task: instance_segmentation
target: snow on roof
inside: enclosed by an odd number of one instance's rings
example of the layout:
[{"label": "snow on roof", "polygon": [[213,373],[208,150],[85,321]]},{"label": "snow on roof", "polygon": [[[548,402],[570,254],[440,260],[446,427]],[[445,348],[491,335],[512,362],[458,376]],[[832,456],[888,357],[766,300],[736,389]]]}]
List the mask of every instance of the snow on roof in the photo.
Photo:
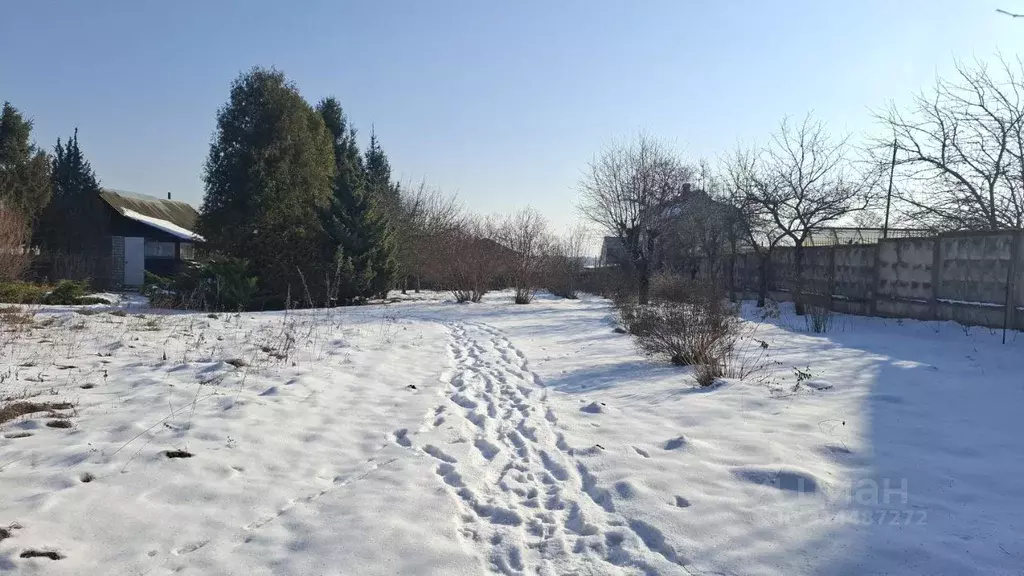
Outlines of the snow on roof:
[{"label": "snow on roof", "polygon": [[199,242],[203,242],[204,238],[196,233],[181,227],[169,221],[144,215],[126,208],[121,208],[120,211],[125,217],[152,227],[182,239]]}]

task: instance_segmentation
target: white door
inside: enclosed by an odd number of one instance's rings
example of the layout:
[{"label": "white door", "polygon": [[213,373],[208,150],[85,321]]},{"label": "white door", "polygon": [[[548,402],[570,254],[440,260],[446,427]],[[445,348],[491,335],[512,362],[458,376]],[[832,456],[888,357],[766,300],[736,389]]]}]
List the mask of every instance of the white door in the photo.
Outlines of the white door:
[{"label": "white door", "polygon": [[137,287],[142,286],[144,279],[144,268],[145,246],[144,238],[138,237],[125,237],[124,260],[124,285],[128,287]]}]

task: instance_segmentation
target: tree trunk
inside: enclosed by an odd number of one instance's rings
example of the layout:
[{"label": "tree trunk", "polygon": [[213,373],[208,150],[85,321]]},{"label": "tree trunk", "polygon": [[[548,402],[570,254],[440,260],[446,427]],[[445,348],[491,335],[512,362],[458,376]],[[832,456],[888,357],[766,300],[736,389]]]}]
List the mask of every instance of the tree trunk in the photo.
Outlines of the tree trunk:
[{"label": "tree trunk", "polygon": [[805,305],[803,297],[803,262],[804,250],[801,242],[798,242],[794,249],[794,261],[795,277],[793,287],[793,296],[795,311],[797,315],[805,315]]},{"label": "tree trunk", "polygon": [[767,297],[769,283],[770,263],[770,253],[767,253],[761,256],[760,277],[760,283],[758,295],[758,301],[757,306],[762,307],[765,305]]},{"label": "tree trunk", "polygon": [[421,279],[420,275],[417,274],[415,277],[415,281],[414,292],[418,294],[421,290]]},{"label": "tree trunk", "polygon": [[730,255],[727,261],[728,269],[726,273],[726,279],[729,292],[730,302],[737,302],[735,271],[736,263],[736,249],[735,242],[730,242]]},{"label": "tree trunk", "polygon": [[649,262],[645,260],[642,260],[637,267],[638,271],[638,303],[641,305],[646,305],[649,301],[650,277],[650,269]]}]

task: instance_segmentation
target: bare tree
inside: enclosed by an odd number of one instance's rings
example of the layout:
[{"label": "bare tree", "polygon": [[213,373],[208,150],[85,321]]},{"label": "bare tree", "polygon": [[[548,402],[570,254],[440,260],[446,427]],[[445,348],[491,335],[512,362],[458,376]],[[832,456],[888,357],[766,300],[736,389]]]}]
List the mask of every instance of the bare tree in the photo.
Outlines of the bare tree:
[{"label": "bare tree", "polygon": [[552,294],[566,298],[573,299],[578,298],[579,286],[584,270],[588,243],[590,235],[589,230],[580,224],[568,229],[567,233],[555,239],[548,245],[549,250],[545,262],[545,286]]},{"label": "bare tree", "polygon": [[1024,13],[1017,13],[1008,11],[1000,8],[995,10],[997,11],[995,12],[1005,15],[1009,16],[1013,18],[1024,18]]},{"label": "bare tree", "polygon": [[677,205],[693,174],[692,168],[686,165],[663,143],[642,133],[632,142],[608,147],[591,162],[579,185],[581,196],[580,210],[585,217],[614,235],[621,241],[636,271],[639,303],[646,304],[648,300],[653,261],[657,243],[672,210]]},{"label": "bare tree", "polygon": [[901,183],[896,195],[909,219],[927,226],[942,229],[990,229],[1021,228],[1024,222],[1024,66],[1019,59],[1012,61],[1002,59],[995,68],[980,62],[970,66],[958,62],[954,81],[939,79],[931,92],[916,95],[909,111],[904,113],[893,105],[875,115],[891,136],[880,138],[875,147],[879,163],[889,164],[894,141],[897,154],[897,174]]},{"label": "bare tree", "polygon": [[552,241],[547,220],[533,208],[525,208],[503,218],[496,226],[496,240],[509,251],[508,275],[515,289],[514,303],[519,304],[529,304],[540,286],[544,270],[544,261]]},{"label": "bare tree", "polygon": [[773,135],[770,145],[753,159],[757,167],[750,172],[755,181],[745,201],[769,216],[775,227],[793,244],[795,276],[793,286],[793,297],[797,314],[803,314],[803,260],[805,243],[813,230],[841,219],[847,215],[866,208],[871,200],[870,187],[854,175],[849,159],[846,138],[833,139],[823,124],[808,115],[798,125],[785,118],[781,123],[779,131]]},{"label": "bare tree", "polygon": [[402,279],[402,292],[407,293],[408,285],[411,281],[416,292],[420,291],[421,281],[426,273],[431,260],[430,249],[434,238],[439,238],[456,229],[463,223],[464,217],[461,205],[456,197],[443,194],[440,190],[428,187],[424,181],[416,187],[403,187],[395,232],[397,244],[397,259],[399,267],[399,275]]},{"label": "bare tree", "polygon": [[479,302],[486,293],[494,287],[501,276],[507,271],[511,252],[496,241],[495,225],[492,220],[475,217],[465,217],[458,225],[431,236],[424,243],[424,262],[425,277],[440,289],[451,291],[457,302]]},{"label": "bare tree", "polygon": [[737,253],[739,244],[757,254],[759,265],[758,307],[765,306],[771,271],[771,261],[775,250],[786,237],[786,233],[776,224],[770,210],[755,198],[778,195],[779,183],[764,172],[764,166],[759,160],[759,154],[749,149],[739,148],[723,161],[722,176],[724,194],[733,208],[735,217],[730,240],[733,255]]}]

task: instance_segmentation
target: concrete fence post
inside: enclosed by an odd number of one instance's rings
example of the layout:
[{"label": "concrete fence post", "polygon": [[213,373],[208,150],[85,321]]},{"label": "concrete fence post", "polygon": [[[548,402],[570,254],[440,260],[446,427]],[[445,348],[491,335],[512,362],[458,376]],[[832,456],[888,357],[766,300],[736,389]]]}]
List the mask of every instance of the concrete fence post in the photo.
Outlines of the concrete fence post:
[{"label": "concrete fence post", "polygon": [[877,316],[878,304],[877,306],[878,290],[878,285],[880,281],[880,268],[881,264],[880,260],[881,246],[881,242],[877,242],[872,246],[873,260],[874,264],[871,270],[871,281],[868,293],[869,307],[869,315],[873,316]]},{"label": "concrete fence post", "polygon": [[941,272],[942,268],[942,248],[944,236],[940,234],[934,237],[933,246],[933,250],[931,293],[929,300],[929,306],[931,318],[935,320],[939,319],[938,295],[941,293],[939,289],[942,276]]},{"label": "concrete fence post", "polygon": [[836,248],[835,243],[829,246],[828,257],[828,267],[827,288],[828,310],[834,310],[834,304],[833,299],[835,294],[836,276]]}]

